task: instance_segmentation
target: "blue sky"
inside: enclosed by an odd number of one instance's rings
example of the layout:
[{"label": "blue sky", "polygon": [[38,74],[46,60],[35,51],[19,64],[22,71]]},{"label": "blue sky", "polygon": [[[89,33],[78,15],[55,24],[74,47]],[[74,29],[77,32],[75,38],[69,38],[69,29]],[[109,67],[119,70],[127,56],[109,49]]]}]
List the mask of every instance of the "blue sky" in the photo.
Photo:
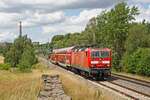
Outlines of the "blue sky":
[{"label": "blue sky", "polygon": [[[55,0],[7,0],[1,0],[0,3],[0,33],[0,42],[5,42],[3,41],[11,42],[16,38],[18,37],[18,22],[21,20],[23,24],[23,35],[27,34],[33,41],[38,41],[41,43],[45,43],[51,40],[51,39],[54,35],[61,34],[80,32],[84,30],[85,26],[88,22],[89,19],[98,15],[104,10],[107,10],[111,8],[119,2],[124,0],[61,0],[57,1]],[[140,22],[144,19],[146,19],[146,21],[150,22],[150,0],[125,0],[127,2],[128,6],[132,6],[135,5],[139,7],[140,15],[136,17],[136,21]]]}]

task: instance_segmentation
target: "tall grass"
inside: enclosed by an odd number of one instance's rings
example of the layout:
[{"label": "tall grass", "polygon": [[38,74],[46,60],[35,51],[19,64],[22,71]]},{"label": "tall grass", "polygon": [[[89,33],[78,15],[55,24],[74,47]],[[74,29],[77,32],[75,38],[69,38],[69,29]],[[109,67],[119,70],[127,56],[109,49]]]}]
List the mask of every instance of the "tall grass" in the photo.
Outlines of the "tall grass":
[{"label": "tall grass", "polygon": [[86,83],[79,80],[70,79],[66,76],[61,76],[62,82],[64,87],[64,91],[65,90],[67,94],[71,96],[73,100],[102,100],[104,99],[100,90],[98,89],[95,90],[94,88],[90,88]]},{"label": "tall grass", "polygon": [[104,99],[100,90],[95,90],[86,86],[85,82],[80,82],[80,80],[79,79],[75,79],[73,75],[70,75],[54,68],[46,68],[46,63],[44,63],[43,61],[34,66],[34,70],[33,68],[32,72],[24,73],[20,72],[16,69],[11,69],[7,71],[3,70],[0,70],[0,100],[37,100],[40,90],[42,90],[44,85],[41,79],[41,75],[43,74],[47,74],[54,75],[59,74],[60,78],[62,81],[63,86],[66,93],[71,96],[72,100],[102,100]]},{"label": "tall grass", "polygon": [[3,55],[2,57],[0,53],[0,63],[4,63],[4,58]]},{"label": "tall grass", "polygon": [[0,71],[0,77],[1,75],[0,82],[0,100],[37,100],[37,95],[38,97],[39,92],[43,86],[42,83],[40,76],[41,76],[41,73],[37,72],[29,73],[14,73],[7,71]]}]

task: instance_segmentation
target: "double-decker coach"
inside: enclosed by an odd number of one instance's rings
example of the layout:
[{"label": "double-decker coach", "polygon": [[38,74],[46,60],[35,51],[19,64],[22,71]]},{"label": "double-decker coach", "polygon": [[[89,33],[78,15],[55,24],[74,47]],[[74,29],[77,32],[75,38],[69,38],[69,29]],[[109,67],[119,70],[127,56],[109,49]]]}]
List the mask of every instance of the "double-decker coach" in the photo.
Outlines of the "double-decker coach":
[{"label": "double-decker coach", "polygon": [[67,68],[68,69],[73,69],[77,71],[79,73],[84,75],[89,76],[96,78],[104,78],[110,76],[111,76],[111,50],[107,48],[102,49],[98,49],[83,47],[68,47],[70,48],[66,48],[54,50],[54,52],[50,57],[51,61],[56,63]]}]

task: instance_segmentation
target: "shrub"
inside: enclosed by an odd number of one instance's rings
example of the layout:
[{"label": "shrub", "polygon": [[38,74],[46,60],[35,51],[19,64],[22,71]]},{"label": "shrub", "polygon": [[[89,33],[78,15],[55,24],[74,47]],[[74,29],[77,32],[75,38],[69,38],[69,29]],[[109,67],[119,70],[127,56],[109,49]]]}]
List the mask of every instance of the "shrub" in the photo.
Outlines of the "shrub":
[{"label": "shrub", "polygon": [[121,64],[125,70],[126,72],[140,74],[138,75],[143,75],[150,76],[150,65],[149,61],[150,57],[150,48],[139,48],[137,51],[130,55],[129,54],[125,54],[123,58],[122,59]]},{"label": "shrub", "polygon": [[140,49],[134,54],[139,55],[138,57],[140,58],[137,63],[136,69],[136,73],[140,75],[143,75],[150,76],[150,61],[149,63],[150,59],[150,48],[145,48],[147,49]]},{"label": "shrub", "polygon": [[9,63],[12,67],[17,67],[22,71],[28,69],[26,70],[31,69],[32,65],[36,63],[37,63],[37,59],[34,52],[33,45],[31,39],[30,39],[26,36],[21,37],[17,38],[11,46],[10,48],[6,54],[5,56],[4,54],[5,60],[4,58],[5,63]]},{"label": "shrub", "polygon": [[0,69],[3,70],[7,70],[11,68],[9,67],[11,67],[9,63],[4,63],[6,64],[0,64]]},{"label": "shrub", "polygon": [[[129,65],[129,61],[130,55],[126,53],[125,53],[122,58],[120,64],[121,67],[122,65],[122,71],[124,72],[128,72],[128,70],[127,66]],[[135,70],[130,70],[133,71]],[[130,72],[133,73],[135,72]]]},{"label": "shrub", "polygon": [[17,65],[21,71],[23,71],[27,69],[28,70],[29,70],[33,67],[31,66],[35,64],[38,62],[37,58],[36,58],[34,53],[31,47],[29,45],[27,49],[26,47],[26,49],[23,53],[18,65]]}]

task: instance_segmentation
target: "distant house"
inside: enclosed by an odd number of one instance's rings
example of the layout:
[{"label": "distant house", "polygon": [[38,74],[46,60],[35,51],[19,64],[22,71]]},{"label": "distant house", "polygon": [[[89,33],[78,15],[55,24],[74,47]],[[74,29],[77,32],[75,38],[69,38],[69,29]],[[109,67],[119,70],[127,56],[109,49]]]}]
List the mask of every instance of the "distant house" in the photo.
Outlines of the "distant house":
[{"label": "distant house", "polygon": [[7,45],[7,42],[0,42],[0,46],[2,47]]},{"label": "distant house", "polygon": [[39,45],[39,42],[32,42],[33,45]]}]

